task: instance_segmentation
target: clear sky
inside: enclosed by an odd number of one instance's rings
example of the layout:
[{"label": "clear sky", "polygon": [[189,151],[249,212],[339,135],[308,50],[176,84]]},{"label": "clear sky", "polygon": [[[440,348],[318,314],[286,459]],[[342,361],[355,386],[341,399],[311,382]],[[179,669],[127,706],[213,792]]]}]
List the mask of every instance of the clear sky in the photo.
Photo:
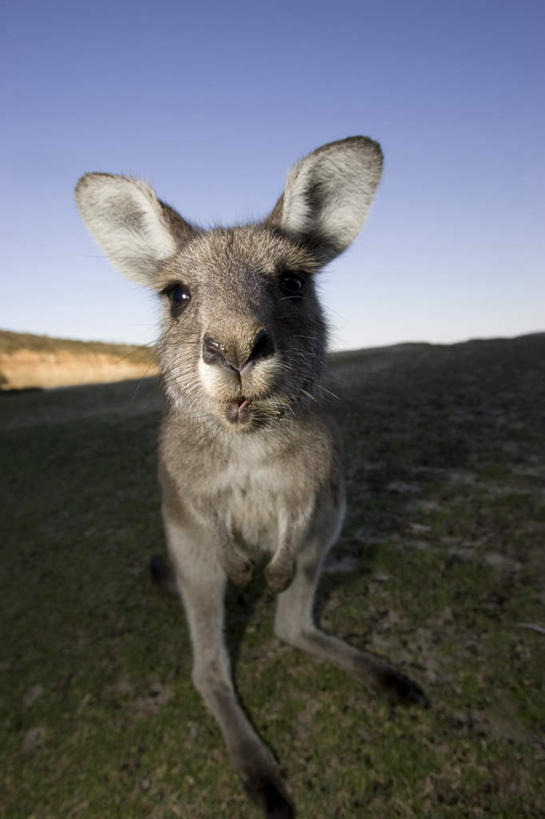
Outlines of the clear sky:
[{"label": "clear sky", "polygon": [[369,135],[382,143],[386,161],[383,180],[366,226],[354,246],[322,273],[321,292],[333,329],[333,348],[350,348],[416,340],[447,342],[475,337],[508,336],[545,329],[545,1],[455,0],[248,2],[119,1],[7,0],[0,11],[2,78],[2,188],[0,222],[2,227],[0,327],[68,337],[146,343],[155,339],[157,310],[153,296],[113,271],[87,233],[73,203],[72,186],[88,170],[135,174],[152,182],[160,196],[191,220],[209,226],[265,216],[280,195],[288,166],[320,144],[354,134]]}]

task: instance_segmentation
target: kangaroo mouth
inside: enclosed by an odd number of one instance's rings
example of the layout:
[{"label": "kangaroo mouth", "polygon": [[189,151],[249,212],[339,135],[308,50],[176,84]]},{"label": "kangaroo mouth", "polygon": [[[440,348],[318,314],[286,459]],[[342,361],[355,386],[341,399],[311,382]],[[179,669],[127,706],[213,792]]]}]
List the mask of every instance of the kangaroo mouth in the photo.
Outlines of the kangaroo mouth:
[{"label": "kangaroo mouth", "polygon": [[227,404],[227,417],[230,422],[234,424],[244,424],[250,421],[252,400],[242,396]]},{"label": "kangaroo mouth", "polygon": [[255,396],[251,398],[244,396],[237,397],[223,404],[222,411],[226,424],[233,429],[249,431],[259,428],[283,418],[289,411],[289,403],[285,397],[270,394],[265,396]]}]

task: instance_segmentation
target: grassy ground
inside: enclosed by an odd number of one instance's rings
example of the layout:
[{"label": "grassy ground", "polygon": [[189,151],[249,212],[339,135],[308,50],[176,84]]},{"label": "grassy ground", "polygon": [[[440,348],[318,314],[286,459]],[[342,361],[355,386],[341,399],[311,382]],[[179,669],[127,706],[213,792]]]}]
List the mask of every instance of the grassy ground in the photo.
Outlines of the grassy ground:
[{"label": "grassy ground", "polygon": [[[391,658],[424,686],[433,703],[430,712],[390,707],[343,674],[277,642],[271,634],[273,599],[258,583],[243,594],[230,594],[228,611],[239,692],[260,733],[280,757],[300,819],[323,817],[494,817],[498,819],[544,816],[545,708],[545,634],[520,624],[545,626],[545,335],[506,341],[475,342],[447,348],[418,345],[336,356],[330,387],[341,399],[331,402],[344,431],[350,506],[342,538],[327,564],[317,603],[327,629]],[[4,396],[0,400],[1,478],[5,527],[2,568],[2,678],[0,815],[7,817],[159,817],[250,819],[258,815],[229,769],[219,732],[190,685],[191,655],[180,603],[157,592],[147,579],[146,559],[163,548],[155,474],[155,438],[163,402],[156,380]]]}]

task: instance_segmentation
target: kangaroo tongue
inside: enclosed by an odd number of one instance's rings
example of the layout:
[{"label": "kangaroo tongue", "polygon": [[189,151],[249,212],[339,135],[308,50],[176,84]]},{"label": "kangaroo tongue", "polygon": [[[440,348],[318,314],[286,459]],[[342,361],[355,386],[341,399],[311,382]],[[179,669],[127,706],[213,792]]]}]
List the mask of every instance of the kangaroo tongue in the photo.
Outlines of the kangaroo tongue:
[{"label": "kangaroo tongue", "polygon": [[251,399],[247,399],[243,397],[234,401],[228,406],[227,415],[228,419],[233,423],[244,423],[249,420],[250,415],[249,408],[251,404]]}]

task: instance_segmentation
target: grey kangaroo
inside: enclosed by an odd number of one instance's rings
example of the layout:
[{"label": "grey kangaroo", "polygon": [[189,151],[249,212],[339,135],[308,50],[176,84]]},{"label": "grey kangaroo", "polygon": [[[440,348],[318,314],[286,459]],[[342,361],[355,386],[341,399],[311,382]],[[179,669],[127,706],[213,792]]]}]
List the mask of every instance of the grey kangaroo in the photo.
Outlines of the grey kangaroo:
[{"label": "grey kangaroo", "polygon": [[252,726],[235,694],[223,635],[224,594],[228,579],[240,587],[251,581],[256,561],[265,556],[265,582],[278,595],[274,629],[277,637],[324,660],[332,662],[364,681],[405,701],[428,706],[423,690],[380,657],[358,650],[320,630],[313,621],[313,598],[322,562],[341,529],[345,505],[338,438],[334,426],[321,407],[321,380],[325,364],[326,327],[315,289],[315,277],[320,268],[346,249],[358,235],[381,177],[382,153],[378,143],[357,135],[322,146],[301,160],[289,173],[285,190],[268,217],[259,224],[203,230],[186,221],[142,182],[123,176],[93,173],[81,177],[76,189],[77,204],[89,229],[111,260],[125,275],[157,291],[163,306],[159,353],[169,408],[160,433],[159,477],[162,489],[162,511],[170,561],[189,624],[194,656],[193,682],[220,726],[234,770],[268,818],[292,817],[293,809],[283,787],[277,763]]}]

